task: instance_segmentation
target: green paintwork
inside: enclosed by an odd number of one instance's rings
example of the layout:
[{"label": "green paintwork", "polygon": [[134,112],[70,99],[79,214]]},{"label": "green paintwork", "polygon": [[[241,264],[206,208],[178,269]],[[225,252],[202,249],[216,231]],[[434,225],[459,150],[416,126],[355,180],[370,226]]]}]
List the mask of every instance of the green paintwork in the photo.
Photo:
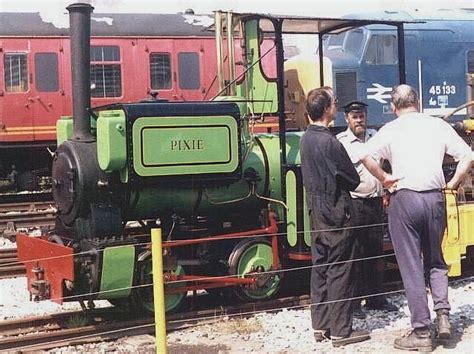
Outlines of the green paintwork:
[{"label": "green paintwork", "polygon": [[274,113],[277,111],[277,81],[268,81],[262,73],[261,63],[259,63],[260,55],[265,53],[260,53],[258,26],[258,20],[252,20],[245,23],[246,43],[247,62],[250,68],[246,74],[244,80],[237,85],[237,94],[247,98],[250,102],[253,114]]},{"label": "green paintwork", "polygon": [[[283,199],[281,188],[281,175],[280,156],[279,139],[277,135],[273,134],[259,134],[258,138],[260,142],[263,146],[268,160],[269,193],[269,197],[273,199],[279,200]],[[276,211],[279,216],[279,219],[282,220],[284,213],[284,209],[281,204],[277,203],[272,203],[271,206]]]},{"label": "green paintwork", "polygon": [[[166,294],[166,289],[175,289],[181,287],[186,286],[186,282],[179,283],[174,283],[165,285],[165,312],[172,312],[176,309],[180,307],[183,302],[186,298],[187,293],[185,292],[180,293]],[[185,273],[183,267],[179,264],[174,271],[169,272],[174,275],[184,275]]]},{"label": "green paintwork", "polygon": [[[180,117],[138,118],[133,124],[133,156],[135,172],[142,177],[180,175],[213,174],[231,173],[235,172],[239,164],[239,153],[238,126],[236,120],[230,116],[211,117],[207,116],[192,116],[188,117]],[[142,146],[146,146],[146,150],[142,151]]]},{"label": "green paintwork", "polygon": [[105,111],[101,113],[97,121],[97,155],[100,168],[106,172],[110,172],[123,169],[126,164],[126,136],[125,132],[126,126],[126,119],[123,111],[119,110],[114,111]]},{"label": "green paintwork", "polygon": [[[272,265],[273,255],[271,246],[266,243],[253,243],[244,251],[238,261],[237,272],[238,277],[243,278],[248,273],[254,272],[258,267],[262,267],[264,272],[272,269]],[[274,277],[267,282],[263,287],[255,289],[247,288],[241,289],[247,297],[256,300],[266,299],[272,296],[279,288],[280,282],[281,280],[279,275],[274,275]]]},{"label": "green paintwork", "polygon": [[299,146],[300,140],[303,134],[303,132],[289,132],[291,133],[286,133],[286,146],[287,164],[290,165],[299,165],[301,164],[300,155],[300,150]]},{"label": "green paintwork", "polygon": [[297,233],[298,229],[297,216],[297,195],[296,176],[293,171],[288,171],[286,175],[286,196],[288,209],[287,210],[287,221],[286,219],[287,227],[287,241],[290,246],[295,246],[297,242]]},{"label": "green paintwork", "polygon": [[249,112],[249,106],[245,98],[240,96],[217,96],[214,100],[216,101],[233,102],[237,105],[240,113],[241,122],[241,137],[242,155],[245,156],[247,149],[251,142],[252,138],[249,131],[249,117],[251,112]]},{"label": "green paintwork", "polygon": [[123,183],[128,183],[129,176],[128,171],[128,167],[127,165],[122,169],[120,171],[120,181]]},{"label": "green paintwork", "polygon": [[135,247],[132,245],[123,245],[125,246],[109,247],[104,249],[103,254],[101,281],[99,299],[120,298],[129,296],[131,292],[133,280],[135,257]]},{"label": "green paintwork", "polygon": [[303,217],[304,223],[304,240],[307,246],[311,247],[312,240],[311,233],[311,224],[306,198],[306,192],[303,186],[303,199],[304,213]]},{"label": "green paintwork", "polygon": [[71,116],[62,116],[56,123],[57,145],[57,146],[61,145],[64,141],[68,140],[72,137],[73,129],[73,121]]},{"label": "green paintwork", "polygon": [[[147,187],[133,192],[129,199],[131,203],[125,213],[128,219],[143,218],[155,218],[172,205],[175,212],[184,217],[194,213],[205,215],[210,213],[214,214],[219,213],[240,212],[252,213],[257,216],[266,203],[254,196],[246,198],[250,191],[248,183],[242,178],[235,182],[200,188],[201,184],[191,182],[187,184],[188,188],[178,185],[167,185],[163,188],[155,187]],[[243,172],[250,168],[256,172],[260,179],[257,184],[257,194],[262,195],[268,195],[264,189],[266,177],[262,151],[257,143],[251,145],[251,150],[246,154],[242,166]],[[233,203],[224,203],[230,200],[240,200]]]},{"label": "green paintwork", "polygon": [[[267,157],[269,162],[269,167],[270,197],[279,200],[283,200],[283,197],[281,187],[281,176],[280,153],[280,143],[278,135],[272,134],[258,134],[257,136],[264,147],[264,149],[267,153]],[[299,142],[303,132],[292,132],[286,134],[286,144],[287,164],[300,165]],[[281,204],[273,203],[272,206],[280,217],[281,220],[284,213],[284,209]]]},{"label": "green paintwork", "polygon": [[[73,116],[62,116],[56,123],[57,146],[61,145],[64,141],[72,139],[73,134]],[[90,119],[91,133],[92,135],[96,135],[96,121],[92,116]]]}]

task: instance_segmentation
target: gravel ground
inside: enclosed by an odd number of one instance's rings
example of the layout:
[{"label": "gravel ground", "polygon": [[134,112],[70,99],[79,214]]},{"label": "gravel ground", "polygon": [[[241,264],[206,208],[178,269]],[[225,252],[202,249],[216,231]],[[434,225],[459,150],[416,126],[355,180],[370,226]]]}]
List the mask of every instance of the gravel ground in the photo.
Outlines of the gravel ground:
[{"label": "gravel ground", "polygon": [[[20,318],[31,316],[38,316],[69,311],[81,310],[81,308],[78,302],[68,302],[61,305],[51,301],[46,301],[36,302],[30,301],[27,289],[27,284],[26,277],[18,277],[14,278],[0,279],[0,320],[4,320]],[[96,306],[99,307],[111,306],[108,301],[103,300],[101,301],[95,301]]]},{"label": "gravel ground", "polygon": [[[309,352],[328,353],[346,353],[361,352],[365,353],[402,352],[393,348],[393,340],[404,333],[409,329],[409,318],[405,295],[388,295],[389,301],[399,307],[399,312],[367,311],[367,320],[354,320],[354,327],[369,329],[372,334],[372,340],[336,349],[328,342],[315,344],[310,323],[310,314],[308,308],[295,310],[288,309],[275,314],[259,313],[247,319],[241,318],[222,318],[218,323],[170,333],[167,337],[169,353],[238,353],[245,352],[268,353],[305,353]],[[474,341],[474,278],[462,281],[452,282],[449,294],[452,307],[451,320],[454,331],[454,339],[448,342],[436,342],[435,353],[473,353]],[[26,278],[17,278],[0,280],[0,319],[7,319],[79,309],[78,303],[68,303],[62,306],[48,301],[37,303],[30,302],[26,287]],[[146,353],[154,353],[154,337],[150,336],[124,337],[114,342],[90,344],[73,347],[55,349],[50,353],[127,353],[131,352]],[[96,303],[100,306],[105,306],[108,302]]]},{"label": "gravel ground", "polygon": [[16,249],[16,243],[6,238],[2,237],[0,237],[0,249]]}]

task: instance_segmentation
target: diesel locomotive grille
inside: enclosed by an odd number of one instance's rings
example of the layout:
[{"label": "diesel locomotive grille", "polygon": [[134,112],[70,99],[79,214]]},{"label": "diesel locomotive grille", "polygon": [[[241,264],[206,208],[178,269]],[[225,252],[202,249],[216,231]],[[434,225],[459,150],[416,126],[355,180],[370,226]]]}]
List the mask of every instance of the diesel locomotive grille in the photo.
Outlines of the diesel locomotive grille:
[{"label": "diesel locomotive grille", "polygon": [[356,72],[340,72],[335,74],[335,88],[336,94],[340,103],[338,107],[338,111],[342,111],[342,106],[351,101],[357,100],[357,89]]}]

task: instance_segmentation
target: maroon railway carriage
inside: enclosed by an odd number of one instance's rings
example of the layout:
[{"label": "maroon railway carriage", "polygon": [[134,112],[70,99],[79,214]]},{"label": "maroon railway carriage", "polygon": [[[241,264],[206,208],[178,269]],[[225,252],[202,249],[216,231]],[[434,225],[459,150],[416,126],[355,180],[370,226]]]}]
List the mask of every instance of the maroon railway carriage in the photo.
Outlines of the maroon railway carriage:
[{"label": "maroon railway carriage", "polygon": [[[70,50],[68,28],[56,24],[43,21],[39,13],[0,13],[0,190],[35,190],[47,184],[46,176],[50,175],[51,158],[48,148],[53,151],[56,146],[56,122],[59,117],[72,114]],[[93,14],[91,49],[91,83],[92,107],[118,102],[138,101],[151,98],[150,94],[158,92],[158,98],[169,100],[210,100],[217,92],[215,42],[213,33],[205,30],[212,21],[212,17],[189,14]],[[64,23],[68,23],[66,13]]]}]

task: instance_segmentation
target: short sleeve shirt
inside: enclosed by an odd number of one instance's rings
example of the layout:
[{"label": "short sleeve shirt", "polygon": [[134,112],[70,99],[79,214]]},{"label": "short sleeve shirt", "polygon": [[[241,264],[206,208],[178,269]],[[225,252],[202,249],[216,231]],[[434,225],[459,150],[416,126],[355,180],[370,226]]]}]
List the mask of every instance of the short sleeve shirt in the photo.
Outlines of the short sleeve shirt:
[{"label": "short sleeve shirt", "polygon": [[[352,198],[366,198],[381,197],[383,189],[382,185],[375,176],[372,175],[362,163],[359,158],[363,149],[364,144],[378,132],[373,129],[367,129],[365,135],[364,141],[362,141],[354,135],[349,127],[347,130],[342,132],[337,135],[337,139],[342,143],[348,154],[360,178],[360,183],[356,190],[350,193]],[[376,156],[372,156],[379,164],[382,160]]]},{"label": "short sleeve shirt", "polygon": [[363,152],[360,157],[364,157],[368,155],[377,155],[389,161],[392,167],[392,175],[401,178],[397,185],[397,189],[408,189],[416,191],[424,191],[444,188],[446,183],[442,169],[442,163],[445,154],[451,155],[456,161],[471,153],[471,149],[454,130],[450,125],[441,119],[420,113],[415,112],[402,115],[383,126],[373,138],[366,144]]}]

